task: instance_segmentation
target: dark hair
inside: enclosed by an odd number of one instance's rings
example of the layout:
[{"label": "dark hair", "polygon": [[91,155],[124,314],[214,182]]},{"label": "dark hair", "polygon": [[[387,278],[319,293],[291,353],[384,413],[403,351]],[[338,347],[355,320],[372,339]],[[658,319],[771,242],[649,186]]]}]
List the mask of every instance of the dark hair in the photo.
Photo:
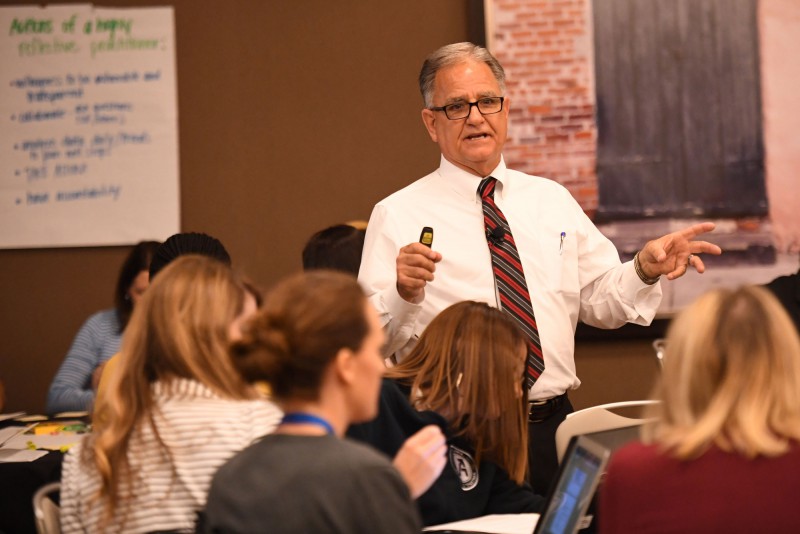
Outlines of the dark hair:
[{"label": "dark hair", "polygon": [[251,321],[248,330],[241,341],[233,345],[232,352],[234,364],[247,382],[268,381],[274,397],[279,400],[294,398],[306,400],[317,400],[324,373],[341,349],[359,350],[370,329],[366,315],[366,298],[364,292],[352,276],[332,271],[319,270],[294,275],[281,282],[268,294],[262,307]]},{"label": "dark hair", "polygon": [[350,273],[357,276],[360,265],[365,236],[365,230],[341,223],[322,230],[314,234],[307,242],[302,252],[303,270],[320,269],[330,269]]},{"label": "dark hair", "polygon": [[150,275],[151,281],[157,273],[177,257],[188,254],[195,254],[213,258],[228,266],[232,263],[230,256],[224,246],[218,239],[203,233],[190,232],[174,234],[165,241],[155,252],[150,267]]},{"label": "dark hair", "polygon": [[125,329],[133,309],[133,303],[128,294],[129,289],[140,272],[148,270],[155,251],[161,244],[159,241],[141,241],[131,250],[121,266],[117,281],[114,295],[114,299],[117,318],[120,333]]}]

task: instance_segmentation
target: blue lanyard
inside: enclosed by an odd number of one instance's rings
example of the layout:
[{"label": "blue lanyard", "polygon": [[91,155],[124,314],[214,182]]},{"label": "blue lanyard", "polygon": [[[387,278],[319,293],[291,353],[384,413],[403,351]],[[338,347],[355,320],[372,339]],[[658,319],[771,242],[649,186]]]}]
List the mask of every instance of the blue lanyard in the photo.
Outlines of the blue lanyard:
[{"label": "blue lanyard", "polygon": [[289,424],[310,424],[319,426],[325,429],[328,434],[335,434],[334,429],[330,423],[324,419],[315,415],[303,412],[291,412],[284,415],[280,424],[288,423]]}]

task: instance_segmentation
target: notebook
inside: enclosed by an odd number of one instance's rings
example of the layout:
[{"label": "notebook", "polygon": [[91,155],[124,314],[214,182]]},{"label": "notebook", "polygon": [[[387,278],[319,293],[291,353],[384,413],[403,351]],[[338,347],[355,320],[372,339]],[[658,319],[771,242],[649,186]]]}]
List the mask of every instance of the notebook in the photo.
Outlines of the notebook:
[{"label": "notebook", "polygon": [[581,526],[581,522],[588,508],[599,482],[603,474],[611,452],[609,448],[585,436],[577,436],[572,439],[561,464],[555,481],[546,500],[540,517],[532,534],[575,534]]}]

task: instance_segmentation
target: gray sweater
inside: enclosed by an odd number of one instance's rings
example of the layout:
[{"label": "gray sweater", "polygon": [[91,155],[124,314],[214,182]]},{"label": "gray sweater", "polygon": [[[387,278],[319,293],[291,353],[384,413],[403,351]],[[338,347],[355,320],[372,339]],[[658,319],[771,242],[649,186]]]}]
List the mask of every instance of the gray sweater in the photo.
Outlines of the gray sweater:
[{"label": "gray sweater", "polygon": [[200,518],[197,532],[206,533],[337,533],[346,534],[362,532],[395,534],[420,533],[420,520],[405,483],[386,457],[367,446],[333,436],[305,436],[274,434],[265,437],[233,458],[219,470],[213,480],[205,511]]}]

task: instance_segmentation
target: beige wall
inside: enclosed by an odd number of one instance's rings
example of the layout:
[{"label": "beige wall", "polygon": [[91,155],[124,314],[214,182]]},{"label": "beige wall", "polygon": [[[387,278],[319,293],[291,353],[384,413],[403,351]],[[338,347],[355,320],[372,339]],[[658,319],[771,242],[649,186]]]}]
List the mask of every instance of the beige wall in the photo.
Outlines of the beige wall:
[{"label": "beige wall", "polygon": [[[308,235],[330,224],[369,216],[373,203],[433,169],[439,154],[422,127],[416,77],[424,55],[441,45],[466,39],[470,1],[462,0],[406,0],[402,2],[327,1],[317,0],[256,2],[175,0],[176,22],[181,187],[181,222],[183,231],[205,231],[220,238],[230,250],[235,266],[265,287],[300,267],[300,251]],[[0,377],[6,384],[7,410],[41,411],[50,381],[82,322],[93,312],[111,305],[114,281],[128,247],[60,249],[0,250]],[[575,407],[646,396],[655,373],[649,341],[578,343],[576,359],[583,386],[573,396]],[[103,2],[104,6],[153,5],[148,0]]]},{"label": "beige wall", "polygon": [[[438,161],[438,152],[426,134],[420,120],[421,99],[415,82],[424,55],[443,44],[467,39],[467,2],[463,0],[406,0],[402,2],[367,2],[360,0],[193,1],[177,0],[160,3],[175,5],[181,186],[181,226],[184,231],[204,231],[222,239],[233,257],[235,266],[265,287],[300,267],[300,252],[305,241],[314,231],[338,222],[369,217],[372,206],[383,197],[428,172]],[[48,385],[82,322],[93,312],[110,306],[118,268],[128,247],[0,251],[0,377],[6,384],[7,410],[42,411]],[[152,0],[104,1],[103,6],[152,6]]]}]

